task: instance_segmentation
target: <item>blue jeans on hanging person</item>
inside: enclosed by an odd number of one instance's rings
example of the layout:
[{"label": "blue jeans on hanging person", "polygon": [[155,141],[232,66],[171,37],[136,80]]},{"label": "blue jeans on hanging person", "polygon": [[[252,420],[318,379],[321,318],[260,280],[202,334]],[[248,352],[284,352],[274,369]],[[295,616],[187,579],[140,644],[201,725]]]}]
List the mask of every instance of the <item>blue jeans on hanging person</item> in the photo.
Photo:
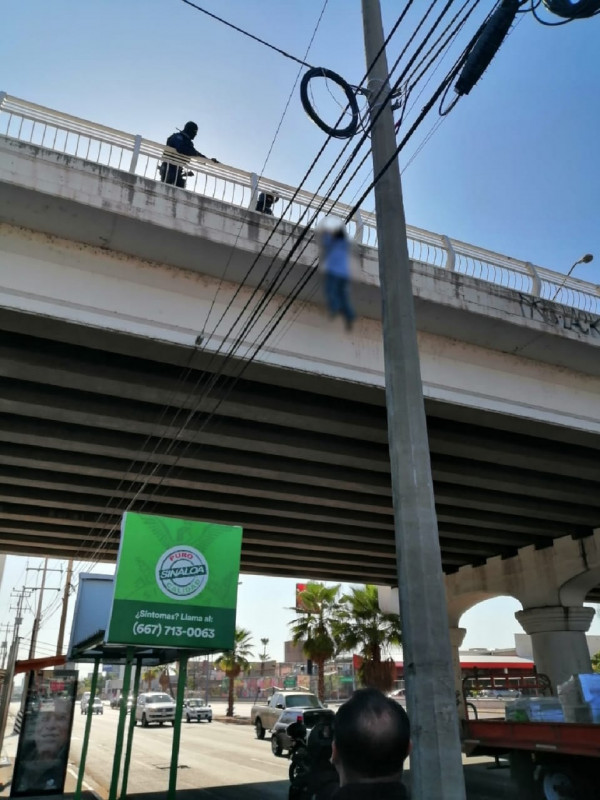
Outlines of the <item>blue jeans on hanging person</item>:
[{"label": "blue jeans on hanging person", "polygon": [[346,325],[350,328],[355,318],[355,313],[350,301],[349,290],[349,279],[331,273],[327,273],[325,277],[325,292],[328,309],[332,317],[341,312],[346,321]]}]

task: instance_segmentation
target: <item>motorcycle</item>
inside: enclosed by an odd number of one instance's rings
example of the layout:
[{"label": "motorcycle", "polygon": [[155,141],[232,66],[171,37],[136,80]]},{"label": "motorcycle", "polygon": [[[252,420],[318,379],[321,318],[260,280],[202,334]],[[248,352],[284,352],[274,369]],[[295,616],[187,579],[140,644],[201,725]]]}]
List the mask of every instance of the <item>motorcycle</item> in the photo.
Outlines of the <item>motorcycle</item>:
[{"label": "motorcycle", "polygon": [[311,800],[311,798],[329,798],[339,785],[337,772],[330,762],[331,752],[332,730],[331,718],[327,715],[315,715],[315,723],[309,730],[303,722],[295,722],[288,726],[287,733],[292,742],[289,752],[290,763],[289,772],[290,787],[287,800]]},{"label": "motorcycle", "polygon": [[288,755],[290,759],[289,776],[290,784],[295,787],[300,789],[306,784],[306,780],[310,770],[310,761],[307,743],[307,728],[302,722],[296,722],[288,725],[287,732],[292,742]]}]

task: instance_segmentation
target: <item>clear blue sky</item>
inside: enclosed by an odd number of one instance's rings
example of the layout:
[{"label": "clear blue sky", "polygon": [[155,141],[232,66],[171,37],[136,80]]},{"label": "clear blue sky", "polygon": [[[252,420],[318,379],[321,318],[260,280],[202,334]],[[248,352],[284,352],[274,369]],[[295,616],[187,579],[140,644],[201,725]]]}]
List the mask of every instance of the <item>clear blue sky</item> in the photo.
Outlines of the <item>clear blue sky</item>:
[{"label": "clear blue sky", "polygon": [[[478,85],[462,100],[403,174],[407,222],[562,272],[586,251],[596,255],[592,265],[578,267],[575,275],[600,284],[600,186],[598,146],[600,111],[598,100],[600,17],[553,29],[543,27],[526,14],[515,29]],[[299,66],[175,0],[101,0],[83,3],[79,0],[22,0],[3,15],[0,57],[0,88],[9,94],[161,142],[190,118],[199,122],[198,149],[226,164],[260,172]],[[198,0],[199,4],[302,58],[323,4],[321,0]],[[329,0],[307,62],[335,70],[352,83],[359,83],[365,71],[360,0]],[[273,641],[272,654],[278,658],[293,595],[293,581],[244,577],[240,592],[240,623]],[[304,113],[296,91],[264,174],[295,186],[325,139]],[[467,646],[509,646],[517,626],[510,601],[496,601],[493,628],[485,606],[470,612]],[[7,617],[6,591],[20,577],[23,561],[11,558],[0,600],[2,621]],[[401,5],[395,0],[382,0],[386,30],[390,29]],[[400,160],[405,165],[436,119],[428,120]],[[408,28],[402,27],[389,46],[389,63],[398,55]],[[335,107],[323,89],[315,89],[319,110],[332,114]],[[484,0],[467,28],[470,33],[493,4]],[[322,166],[308,184],[315,189],[327,166]],[[341,145],[333,144],[325,161],[329,165]],[[346,197],[351,198],[364,176],[364,170]],[[414,3],[421,14],[424,0]]]}]

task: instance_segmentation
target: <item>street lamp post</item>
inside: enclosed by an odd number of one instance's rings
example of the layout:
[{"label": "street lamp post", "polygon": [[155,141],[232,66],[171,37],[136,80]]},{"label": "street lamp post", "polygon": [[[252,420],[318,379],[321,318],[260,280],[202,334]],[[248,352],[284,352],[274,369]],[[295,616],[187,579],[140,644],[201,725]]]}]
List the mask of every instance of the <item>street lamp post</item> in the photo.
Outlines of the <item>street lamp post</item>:
[{"label": "street lamp post", "polygon": [[580,264],[587,264],[593,261],[594,255],[587,253],[581,257],[581,258],[574,262],[560,284],[557,288],[551,300],[552,303],[556,298],[568,279],[571,275],[576,266]]}]

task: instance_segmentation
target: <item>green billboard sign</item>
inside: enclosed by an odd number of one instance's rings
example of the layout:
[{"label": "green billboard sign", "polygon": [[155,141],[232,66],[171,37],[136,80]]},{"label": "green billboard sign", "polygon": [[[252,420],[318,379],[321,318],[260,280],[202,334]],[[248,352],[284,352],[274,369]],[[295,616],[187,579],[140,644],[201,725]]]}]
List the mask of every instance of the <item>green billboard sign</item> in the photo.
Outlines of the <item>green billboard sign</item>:
[{"label": "green billboard sign", "polygon": [[108,643],[161,647],[220,650],[233,648],[242,532],[238,527],[153,516],[127,512],[123,517],[112,608],[106,639]]}]

